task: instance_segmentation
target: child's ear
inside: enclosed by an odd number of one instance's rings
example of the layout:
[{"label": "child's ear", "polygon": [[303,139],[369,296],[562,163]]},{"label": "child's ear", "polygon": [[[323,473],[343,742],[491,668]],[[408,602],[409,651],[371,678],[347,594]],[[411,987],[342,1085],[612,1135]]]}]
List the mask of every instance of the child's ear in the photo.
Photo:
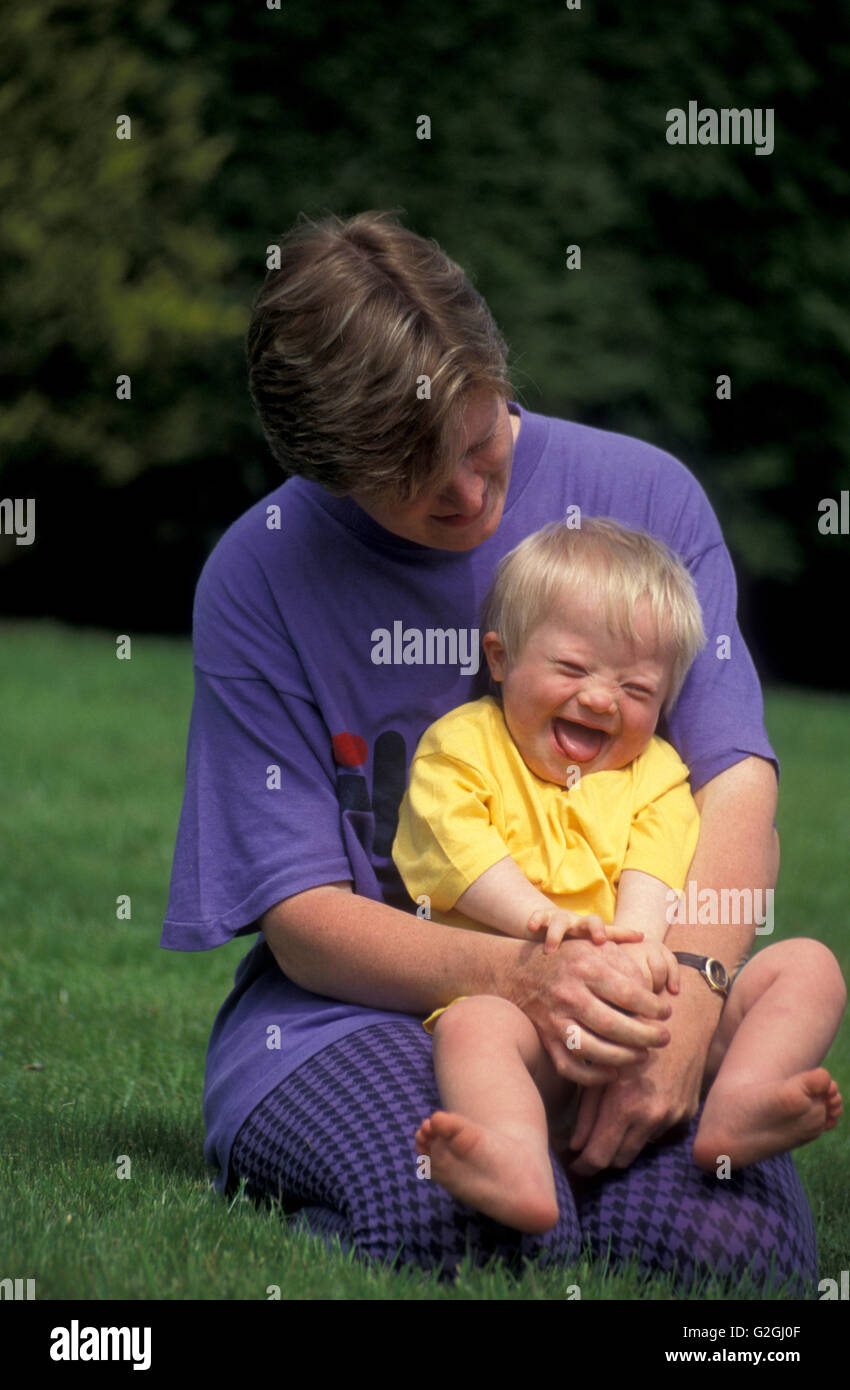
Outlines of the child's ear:
[{"label": "child's ear", "polygon": [[497,682],[503,682],[507,665],[504,647],[496,631],[490,631],[483,636],[482,645],[489,668],[492,679]]}]

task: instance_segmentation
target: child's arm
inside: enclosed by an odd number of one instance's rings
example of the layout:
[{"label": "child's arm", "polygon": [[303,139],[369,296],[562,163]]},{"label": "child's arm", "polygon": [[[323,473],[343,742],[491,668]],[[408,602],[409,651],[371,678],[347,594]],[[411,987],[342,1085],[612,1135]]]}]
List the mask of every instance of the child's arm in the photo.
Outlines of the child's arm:
[{"label": "child's arm", "polygon": [[664,942],[671,924],[668,915],[671,897],[678,898],[668,885],[681,886],[685,880],[699,834],[699,813],[690,791],[687,769],[672,746],[657,738],[639,768],[636,792],[639,806],[632,818],[627,851],[617,887],[616,924],[637,928],[645,934],[642,944],[625,948],[642,970],[648,985],[657,993],[666,986],[672,994],[679,992],[679,963]]},{"label": "child's arm", "polygon": [[645,940],[663,941],[669,926],[667,915],[670,899],[670,890],[667,884],[660,879],[640,870],[626,869],[621,873],[617,887],[615,922],[624,926],[629,925],[642,932]]},{"label": "child's arm", "polygon": [[671,891],[666,883],[640,870],[626,869],[622,873],[618,884],[614,926],[618,928],[630,928],[643,933],[643,942],[627,947],[643,971],[651,988],[657,992],[666,985],[671,993],[679,993],[679,964],[672,952],[663,943],[669,924],[667,916]]},{"label": "child's arm", "polygon": [[[547,896],[534,887],[514,860],[509,855],[485,871],[457,900],[455,908],[474,920],[497,929],[507,935],[526,940],[539,939],[539,933],[545,927],[547,932],[545,950],[554,950],[565,935],[588,937],[599,945],[606,940],[621,942],[638,942],[643,932],[627,923],[606,926],[600,917],[583,915],[557,908]],[[643,879],[650,876],[635,874]]]}]

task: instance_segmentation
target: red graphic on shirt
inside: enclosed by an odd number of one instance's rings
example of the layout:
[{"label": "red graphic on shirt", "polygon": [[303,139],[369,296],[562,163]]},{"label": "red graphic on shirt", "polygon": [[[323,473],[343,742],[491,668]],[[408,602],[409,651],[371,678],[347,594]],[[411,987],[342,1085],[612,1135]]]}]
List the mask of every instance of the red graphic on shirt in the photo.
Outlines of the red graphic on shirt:
[{"label": "red graphic on shirt", "polygon": [[336,763],[341,766],[350,768],[359,767],[366,763],[368,755],[368,748],[364,739],[360,736],[346,732],[333,736],[332,743],[333,752]]}]

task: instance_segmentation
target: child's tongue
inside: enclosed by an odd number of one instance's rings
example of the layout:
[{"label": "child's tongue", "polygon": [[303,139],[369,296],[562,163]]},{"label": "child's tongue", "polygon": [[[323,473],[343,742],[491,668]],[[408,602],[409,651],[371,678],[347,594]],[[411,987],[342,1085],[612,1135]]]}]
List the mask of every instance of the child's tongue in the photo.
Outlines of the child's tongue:
[{"label": "child's tongue", "polygon": [[600,751],[606,736],[602,730],[590,728],[564,719],[554,719],[554,730],[556,741],[565,754],[579,763],[592,760]]}]

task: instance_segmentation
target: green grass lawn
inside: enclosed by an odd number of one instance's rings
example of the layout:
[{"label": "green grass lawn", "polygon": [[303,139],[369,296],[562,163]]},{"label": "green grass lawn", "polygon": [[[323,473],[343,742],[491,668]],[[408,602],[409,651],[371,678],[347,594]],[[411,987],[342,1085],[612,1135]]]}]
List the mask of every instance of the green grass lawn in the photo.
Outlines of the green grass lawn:
[{"label": "green grass lawn", "polygon": [[[191,656],[188,642],[138,638],[129,661],[116,660],[114,636],[43,624],[0,627],[0,709],[4,795],[0,806],[2,950],[0,989],[2,1128],[0,1155],[0,1277],[35,1278],[38,1299],[264,1299],[275,1285],[283,1298],[564,1299],[567,1285],[580,1283],[583,1298],[671,1298],[675,1292],[667,1279],[643,1280],[629,1270],[612,1272],[584,1263],[559,1273],[463,1270],[449,1287],[417,1271],[394,1273],[362,1266],[306,1237],[289,1234],[279,1216],[239,1200],[229,1207],[212,1192],[202,1157],[202,1082],[207,1033],[247,943],[188,955],[157,950],[181,798],[186,733],[191,700]],[[784,854],[773,937],[814,934],[830,946],[850,978],[846,896],[850,838],[850,699],[783,690],[768,693],[768,726],[784,766],[779,824]],[[836,1130],[795,1155],[816,1220],[822,1276],[835,1278],[850,1265],[850,1172],[845,1119]],[[850,1098],[850,1023],[846,1019],[826,1063]],[[131,920],[116,919],[119,896],[131,897]],[[690,1294],[729,1298],[731,1290],[709,1285]],[[735,1286],[737,1298],[762,1294]]]}]

